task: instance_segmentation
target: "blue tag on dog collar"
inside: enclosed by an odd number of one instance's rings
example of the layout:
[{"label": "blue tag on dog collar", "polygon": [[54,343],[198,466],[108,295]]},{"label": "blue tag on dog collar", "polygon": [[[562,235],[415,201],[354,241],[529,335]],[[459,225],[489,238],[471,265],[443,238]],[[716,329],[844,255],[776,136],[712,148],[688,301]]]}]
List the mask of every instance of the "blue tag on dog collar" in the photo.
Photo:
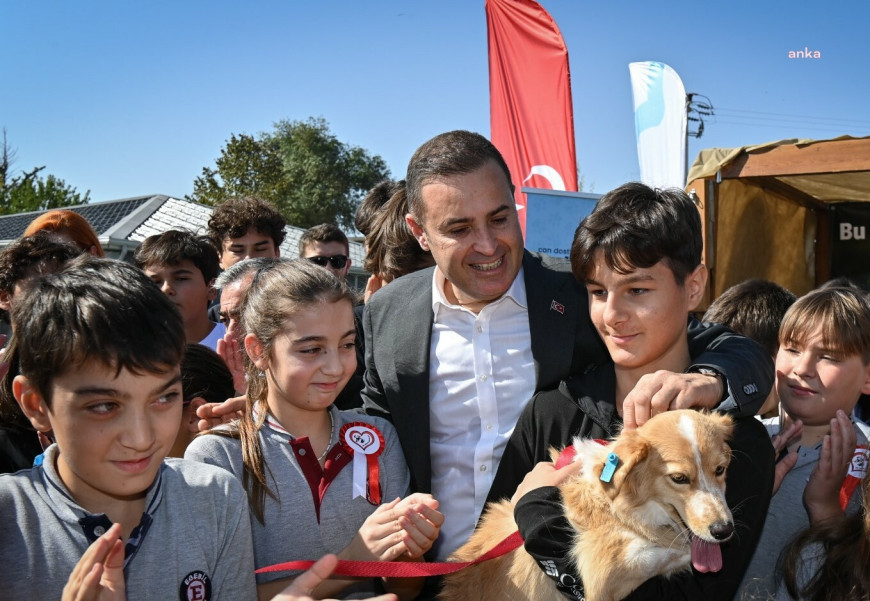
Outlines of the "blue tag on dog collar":
[{"label": "blue tag on dog collar", "polygon": [[619,458],[616,454],[611,452],[608,455],[602,472],[600,478],[601,481],[610,483],[612,479],[619,462]]}]

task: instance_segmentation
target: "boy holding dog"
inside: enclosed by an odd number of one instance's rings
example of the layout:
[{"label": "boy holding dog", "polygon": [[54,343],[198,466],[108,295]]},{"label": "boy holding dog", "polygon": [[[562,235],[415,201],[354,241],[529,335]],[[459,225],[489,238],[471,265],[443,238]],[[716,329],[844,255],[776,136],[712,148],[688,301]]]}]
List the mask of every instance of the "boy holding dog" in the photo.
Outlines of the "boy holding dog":
[{"label": "boy holding dog", "polygon": [[[562,448],[576,436],[605,439],[614,436],[625,423],[635,423],[634,416],[623,415],[622,401],[636,385],[659,370],[682,372],[690,368],[713,369],[717,366],[694,365],[693,359],[703,351],[695,337],[689,345],[688,329],[700,326],[688,313],[701,301],[708,273],[701,261],[701,219],[692,201],[680,190],[655,190],[635,182],[617,188],[600,199],[593,212],[578,226],[571,252],[572,272],[588,289],[591,320],[609,352],[612,362],[560,383],[559,389],[538,393],[526,407],[507,446],[490,494],[490,501],[512,494],[518,482],[539,462],[548,462],[550,447]],[[738,526],[734,537],[721,545],[721,571],[713,572],[720,562],[716,549],[692,554],[695,570],[669,578],[652,578],[631,594],[628,599],[733,599],[759,535],[770,498],[773,476],[773,449],[760,423],[750,416],[736,420],[732,446],[733,458],[728,470],[726,496]],[[551,464],[540,464],[525,479],[515,495],[515,517],[528,551],[566,597],[583,599],[583,587],[569,556],[573,531],[562,513],[560,493],[555,485],[570,474],[571,466],[556,472]],[[715,325],[704,334],[714,337],[724,331]]]}]

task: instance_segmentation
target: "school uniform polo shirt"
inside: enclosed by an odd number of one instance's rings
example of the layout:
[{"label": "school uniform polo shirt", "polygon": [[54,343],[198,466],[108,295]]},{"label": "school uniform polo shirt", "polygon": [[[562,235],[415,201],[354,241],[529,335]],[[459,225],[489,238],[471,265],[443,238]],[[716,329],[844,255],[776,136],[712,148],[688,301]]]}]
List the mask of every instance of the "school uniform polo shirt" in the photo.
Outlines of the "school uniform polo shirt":
[{"label": "school uniform polo shirt", "polygon": [[[178,459],[166,459],[147,493],[144,515],[125,546],[125,578],[127,598],[133,600],[153,599],[213,601],[221,599],[240,601],[256,598],[250,527],[244,491],[237,480],[223,470],[211,466]],[[59,599],[70,574],[88,546],[112,525],[104,514],[90,514],[75,502],[56,471],[57,445],[51,445],[41,466],[0,477],[0,598],[17,600]]]},{"label": "school uniform polo shirt", "polygon": [[[776,594],[777,578],[775,572],[778,558],[784,548],[797,534],[810,526],[809,518],[803,504],[803,494],[810,476],[821,456],[822,442],[812,447],[799,447],[797,464],[785,475],[776,494],[772,497],[763,530],[751,562],[744,576],[741,588],[744,592],[763,598],[771,597]],[[860,483],[850,498],[845,510],[848,515],[856,515],[864,505]],[[780,432],[779,417],[762,419],[771,437]],[[858,445],[867,445],[868,441],[863,424],[854,423]],[[867,450],[856,449],[856,457],[864,457],[863,472],[854,474],[860,478],[866,477]]]},{"label": "school uniform polo shirt", "polygon": [[[331,410],[334,426],[330,448],[322,469],[306,437],[296,437],[269,419],[259,430],[259,439],[266,465],[267,484],[276,497],[265,497],[264,523],[260,523],[251,511],[250,516],[253,534],[255,562],[257,568],[295,560],[315,560],[327,553],[338,553],[352,540],[365,520],[377,508],[363,496],[353,496],[353,461],[338,440],[341,429],[347,423],[364,422],[373,426],[384,436],[384,451],[378,458],[382,504],[407,495],[410,477],[396,432],[391,424],[382,418],[338,410],[333,406]],[[201,461],[227,469],[241,481],[243,470],[241,445],[238,439],[216,434],[197,437],[187,448],[185,458]],[[258,584],[293,575],[286,572],[271,572],[257,575]]]}]

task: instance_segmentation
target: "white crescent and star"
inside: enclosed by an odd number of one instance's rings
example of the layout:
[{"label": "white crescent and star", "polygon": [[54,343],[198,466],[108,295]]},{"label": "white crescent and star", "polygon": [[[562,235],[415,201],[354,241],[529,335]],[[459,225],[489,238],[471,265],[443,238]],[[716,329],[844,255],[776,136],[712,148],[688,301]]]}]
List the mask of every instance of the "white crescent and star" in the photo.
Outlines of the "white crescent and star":
[{"label": "white crescent and star", "polygon": [[[547,180],[552,190],[566,191],[564,181],[559,172],[554,168],[548,165],[535,165],[531,167],[529,174],[522,182],[524,184],[530,180],[534,176],[539,176]],[[525,205],[517,203],[516,207],[518,211],[524,209]]]}]

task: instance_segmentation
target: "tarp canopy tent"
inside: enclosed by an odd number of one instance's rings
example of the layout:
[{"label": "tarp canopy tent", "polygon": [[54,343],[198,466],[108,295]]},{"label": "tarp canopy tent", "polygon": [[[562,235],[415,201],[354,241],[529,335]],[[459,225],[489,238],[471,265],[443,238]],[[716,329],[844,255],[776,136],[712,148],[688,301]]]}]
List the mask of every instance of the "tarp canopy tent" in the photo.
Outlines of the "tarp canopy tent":
[{"label": "tarp canopy tent", "polygon": [[701,150],[689,173],[687,191],[694,194],[699,203],[704,221],[705,261],[711,271],[707,303],[731,286],[750,278],[761,278],[773,281],[800,295],[835,276],[846,276],[870,288],[870,240],[866,240],[866,231],[870,229],[870,138],[841,137],[829,140],[786,140],[738,148]]}]

